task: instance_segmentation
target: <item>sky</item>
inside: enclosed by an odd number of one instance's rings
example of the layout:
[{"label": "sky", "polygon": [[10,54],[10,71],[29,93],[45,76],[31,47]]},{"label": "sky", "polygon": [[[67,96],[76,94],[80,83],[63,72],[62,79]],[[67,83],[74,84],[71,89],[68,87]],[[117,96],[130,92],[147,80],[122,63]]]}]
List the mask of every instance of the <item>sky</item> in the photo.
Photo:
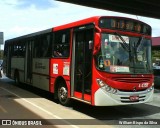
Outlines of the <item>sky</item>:
[{"label": "sky", "polygon": [[53,0],[1,0],[0,3],[0,32],[4,32],[4,40],[10,39],[13,38],[31,33],[38,31],[44,30],[50,28],[75,21],[93,16],[120,16],[134,18],[149,24],[152,28],[152,36],[155,37],[160,36],[160,19],[156,19],[144,17],[136,15],[133,15],[116,12],[88,7],[61,2],[60,2]]}]

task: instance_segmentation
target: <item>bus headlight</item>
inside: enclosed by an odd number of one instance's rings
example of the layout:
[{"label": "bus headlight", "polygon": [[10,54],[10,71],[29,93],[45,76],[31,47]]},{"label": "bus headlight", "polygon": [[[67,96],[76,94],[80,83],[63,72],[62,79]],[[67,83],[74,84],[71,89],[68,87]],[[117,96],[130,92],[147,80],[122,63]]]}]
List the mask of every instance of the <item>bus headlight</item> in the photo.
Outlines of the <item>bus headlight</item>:
[{"label": "bus headlight", "polygon": [[97,82],[100,87],[107,92],[115,94],[116,92],[117,94],[117,89],[115,89],[111,87],[101,80],[99,79],[97,79]]},{"label": "bus headlight", "polygon": [[154,88],[154,86],[152,86],[146,90],[149,92],[152,91]]}]

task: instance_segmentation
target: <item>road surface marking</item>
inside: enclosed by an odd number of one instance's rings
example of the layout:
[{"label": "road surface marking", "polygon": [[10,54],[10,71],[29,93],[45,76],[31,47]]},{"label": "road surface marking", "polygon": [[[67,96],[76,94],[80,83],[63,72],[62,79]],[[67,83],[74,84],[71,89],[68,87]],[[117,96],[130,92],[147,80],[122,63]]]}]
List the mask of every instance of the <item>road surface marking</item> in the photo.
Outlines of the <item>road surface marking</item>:
[{"label": "road surface marking", "polygon": [[0,104],[0,111],[1,109],[4,113],[8,113],[7,112]]},{"label": "road surface marking", "polygon": [[41,107],[36,105],[36,104],[33,103],[29,101],[24,98],[23,98],[16,94],[10,91],[9,90],[2,87],[0,87],[2,89],[18,97],[19,98],[20,98],[26,102],[37,108],[51,116],[57,119],[60,119],[67,124],[75,128],[80,128],[78,126],[74,125],[60,117],[56,115],[55,115]]}]

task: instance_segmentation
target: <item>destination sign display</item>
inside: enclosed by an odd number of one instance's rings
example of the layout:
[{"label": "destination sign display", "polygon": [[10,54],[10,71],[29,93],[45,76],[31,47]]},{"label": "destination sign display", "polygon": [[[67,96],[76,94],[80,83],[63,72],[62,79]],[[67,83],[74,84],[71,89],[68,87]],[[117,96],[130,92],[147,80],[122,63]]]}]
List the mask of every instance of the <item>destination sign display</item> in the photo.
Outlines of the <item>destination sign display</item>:
[{"label": "destination sign display", "polygon": [[128,31],[135,32],[148,35],[151,35],[151,28],[150,26],[146,24],[135,20],[122,18],[101,18],[99,22],[99,27],[102,28],[112,29],[116,29],[124,31]]}]

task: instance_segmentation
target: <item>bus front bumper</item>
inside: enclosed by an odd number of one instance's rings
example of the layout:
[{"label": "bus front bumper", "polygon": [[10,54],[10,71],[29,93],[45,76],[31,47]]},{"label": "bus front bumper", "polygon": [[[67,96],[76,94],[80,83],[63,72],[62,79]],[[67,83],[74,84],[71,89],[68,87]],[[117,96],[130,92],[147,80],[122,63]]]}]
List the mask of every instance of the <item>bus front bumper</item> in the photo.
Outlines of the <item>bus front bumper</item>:
[{"label": "bus front bumper", "polygon": [[[153,99],[153,95],[154,89],[150,90],[148,89],[144,91],[134,92],[125,92],[119,91],[115,94],[110,93],[103,90],[104,89],[99,88],[95,93],[94,97],[95,101],[95,106],[116,106],[121,105],[138,104],[142,103],[151,102]],[[131,97],[136,97],[139,99],[131,99]]]}]

